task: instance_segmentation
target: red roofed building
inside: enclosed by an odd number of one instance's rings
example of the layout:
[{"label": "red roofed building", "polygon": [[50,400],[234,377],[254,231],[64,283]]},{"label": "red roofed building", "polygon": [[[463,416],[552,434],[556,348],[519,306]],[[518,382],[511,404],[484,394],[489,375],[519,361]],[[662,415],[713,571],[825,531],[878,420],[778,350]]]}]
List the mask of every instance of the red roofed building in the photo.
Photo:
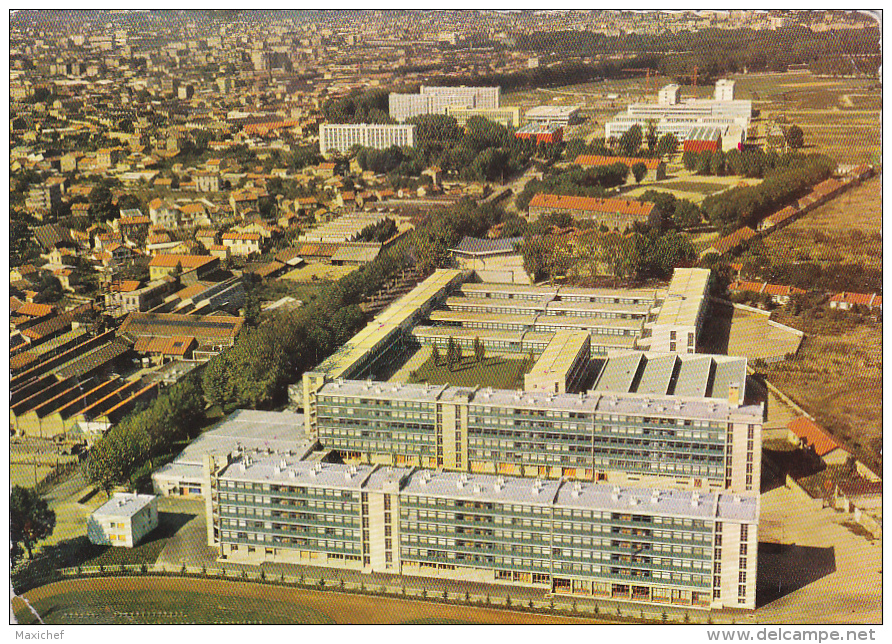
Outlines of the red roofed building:
[{"label": "red roofed building", "polygon": [[195,281],[219,268],[219,259],[214,257],[195,255],[157,255],[149,262],[150,279],[156,280],[171,274],[179,266],[182,272],[181,276],[193,272]]},{"label": "red roofed building", "polygon": [[816,455],[820,457],[826,464],[844,464],[851,454],[844,449],[842,445],[822,428],[809,418],[803,416],[792,420],[788,425],[788,440],[793,444],[805,449],[813,449]]},{"label": "red roofed building", "polygon": [[804,290],[792,286],[784,285],[770,284],[766,282],[758,283],[760,282],[734,281],[728,287],[729,291],[745,292],[768,295],[775,304],[783,305],[788,303],[791,295],[796,294],[805,294]]},{"label": "red roofed building", "polygon": [[246,233],[228,232],[222,235],[222,245],[228,248],[233,255],[248,256],[252,254],[261,252],[263,241],[261,235],[257,233]]},{"label": "red roofed building", "polygon": [[708,254],[715,253],[723,255],[731,251],[736,249],[753,238],[759,235],[752,229],[745,226],[735,231],[729,235],[718,240],[709,247],[700,253],[701,258]]},{"label": "red roofed building", "polygon": [[[578,155],[573,163],[583,167],[606,167],[620,162],[630,168],[637,163],[644,163],[647,169],[647,173],[643,180],[647,180],[652,181],[665,179],[666,175],[666,164],[659,158],[616,157],[593,155]],[[627,182],[635,181],[631,171],[627,178]]]},{"label": "red roofed building", "polygon": [[797,207],[791,206],[787,206],[781,210],[770,215],[760,222],[758,228],[759,232],[775,228],[779,229],[793,222],[801,212]]},{"label": "red roofed building", "polygon": [[543,215],[553,213],[567,213],[574,217],[593,219],[612,229],[622,230],[637,222],[647,223],[652,226],[659,226],[660,216],[656,205],[652,203],[613,198],[592,198],[539,193],[534,196],[529,205],[530,220],[534,220]]},{"label": "red roofed building", "polygon": [[830,308],[835,309],[850,310],[856,305],[867,307],[870,311],[877,309],[882,313],[882,296],[875,294],[866,294],[850,292],[842,292],[833,296],[830,300]]}]

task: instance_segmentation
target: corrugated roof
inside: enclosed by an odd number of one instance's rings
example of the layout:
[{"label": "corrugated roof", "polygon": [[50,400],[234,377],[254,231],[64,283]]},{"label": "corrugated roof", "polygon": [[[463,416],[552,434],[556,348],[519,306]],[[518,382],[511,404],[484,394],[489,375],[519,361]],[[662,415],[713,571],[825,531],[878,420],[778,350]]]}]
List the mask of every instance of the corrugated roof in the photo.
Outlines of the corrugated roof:
[{"label": "corrugated roof", "polygon": [[505,252],[513,252],[515,247],[523,241],[523,237],[515,237],[496,239],[485,239],[465,236],[454,250],[460,253],[477,254],[500,253]]}]

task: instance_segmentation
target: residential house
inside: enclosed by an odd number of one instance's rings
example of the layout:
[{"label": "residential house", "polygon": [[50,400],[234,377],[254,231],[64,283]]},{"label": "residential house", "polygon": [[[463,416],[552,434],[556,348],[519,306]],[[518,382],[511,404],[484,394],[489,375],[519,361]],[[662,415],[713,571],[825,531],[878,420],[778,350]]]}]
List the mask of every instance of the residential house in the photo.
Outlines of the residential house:
[{"label": "residential house", "polygon": [[849,310],[853,309],[856,305],[865,307],[871,311],[878,310],[881,314],[882,310],[882,296],[875,294],[867,294],[851,292],[841,292],[830,298],[830,308],[834,309]]},{"label": "residential house", "polygon": [[769,296],[773,303],[779,305],[786,305],[789,301],[791,295],[798,294],[803,294],[807,291],[788,285],[769,284],[768,282],[760,282],[735,281],[728,285],[728,290],[734,292],[745,292],[757,294],[763,294]]},{"label": "residential house", "polygon": [[246,256],[262,252],[262,238],[260,234],[254,233],[248,233],[228,232],[222,235],[222,243],[224,247],[228,248],[233,255]]},{"label": "residential house", "polygon": [[182,214],[179,207],[159,198],[157,198],[149,203],[149,214],[152,224],[159,225],[165,228],[174,229],[180,226],[182,222]]},{"label": "residential house", "polygon": [[838,441],[808,417],[803,416],[794,419],[788,423],[788,441],[803,449],[812,449],[817,456],[828,465],[839,464],[844,464],[851,455]]},{"label": "residential house", "polygon": [[207,256],[187,255],[158,254],[149,263],[150,279],[156,280],[176,272],[179,266],[181,282],[190,283],[202,279],[219,268],[219,258]]},{"label": "residential house", "polygon": [[723,255],[737,249],[754,238],[758,237],[758,233],[749,227],[745,226],[725,237],[718,240],[699,254],[701,258],[709,254],[718,254]]}]

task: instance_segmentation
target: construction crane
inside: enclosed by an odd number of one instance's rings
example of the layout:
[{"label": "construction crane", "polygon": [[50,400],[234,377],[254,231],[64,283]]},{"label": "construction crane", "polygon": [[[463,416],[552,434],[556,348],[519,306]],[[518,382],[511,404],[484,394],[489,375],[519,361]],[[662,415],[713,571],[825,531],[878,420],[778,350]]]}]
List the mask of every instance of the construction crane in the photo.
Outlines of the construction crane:
[{"label": "construction crane", "polygon": [[650,68],[625,68],[621,71],[628,72],[644,72],[646,75],[646,90],[647,94],[650,94],[650,80],[652,71],[655,76],[658,70]]}]

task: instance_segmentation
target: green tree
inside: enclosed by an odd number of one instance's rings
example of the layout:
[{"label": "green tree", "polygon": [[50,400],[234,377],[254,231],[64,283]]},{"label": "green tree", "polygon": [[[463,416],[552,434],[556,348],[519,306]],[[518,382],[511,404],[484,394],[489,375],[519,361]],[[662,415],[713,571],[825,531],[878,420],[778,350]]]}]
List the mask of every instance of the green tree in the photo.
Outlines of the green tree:
[{"label": "green tree", "polygon": [[475,359],[477,363],[482,363],[485,358],[485,346],[479,337],[475,337],[474,342],[474,349]]},{"label": "green tree", "polygon": [[654,153],[658,140],[657,127],[656,122],[651,118],[647,123],[647,128],[645,136],[648,148],[651,153]]},{"label": "green tree", "polygon": [[655,152],[657,156],[661,157],[675,154],[678,148],[679,142],[673,133],[667,133],[660,137],[655,149]]},{"label": "green tree", "polygon": [[46,538],[52,534],[56,521],[55,512],[49,508],[47,502],[33,488],[26,488],[16,485],[10,492],[9,510],[10,514],[10,541],[14,544],[22,544],[27,551],[29,560],[33,557],[33,547],[39,541]]},{"label": "green tree", "polygon": [[794,150],[797,150],[803,147],[804,143],[804,137],[802,129],[797,125],[792,125],[785,131],[785,137],[787,145]]},{"label": "green tree", "polygon": [[626,156],[636,156],[641,146],[643,136],[641,128],[638,124],[635,124],[621,135],[618,142],[618,146],[621,152]]},{"label": "green tree", "polygon": [[710,151],[706,150],[698,154],[696,170],[697,174],[702,175],[709,175],[711,172],[711,163],[713,155]]},{"label": "green tree", "polygon": [[722,150],[717,150],[711,155],[710,162],[710,174],[716,176],[722,176],[725,172],[725,156]]},{"label": "green tree", "polygon": [[434,366],[439,366],[440,362],[440,352],[438,347],[435,343],[432,347],[431,358],[433,362]]},{"label": "green tree", "polygon": [[447,345],[446,357],[447,365],[450,372],[453,371],[458,360],[458,346],[453,337],[450,336]]},{"label": "green tree", "polygon": [[45,273],[40,279],[37,289],[37,295],[35,295],[33,301],[36,303],[50,303],[57,302],[63,297],[63,291],[61,283],[55,276],[49,273]]},{"label": "green tree", "polygon": [[637,162],[631,166],[631,171],[635,179],[636,183],[640,184],[642,180],[643,180],[647,173],[647,166],[642,162]]},{"label": "green tree", "polygon": [[697,168],[698,164],[698,153],[691,151],[685,151],[682,155],[682,162],[686,170],[693,172]]}]

